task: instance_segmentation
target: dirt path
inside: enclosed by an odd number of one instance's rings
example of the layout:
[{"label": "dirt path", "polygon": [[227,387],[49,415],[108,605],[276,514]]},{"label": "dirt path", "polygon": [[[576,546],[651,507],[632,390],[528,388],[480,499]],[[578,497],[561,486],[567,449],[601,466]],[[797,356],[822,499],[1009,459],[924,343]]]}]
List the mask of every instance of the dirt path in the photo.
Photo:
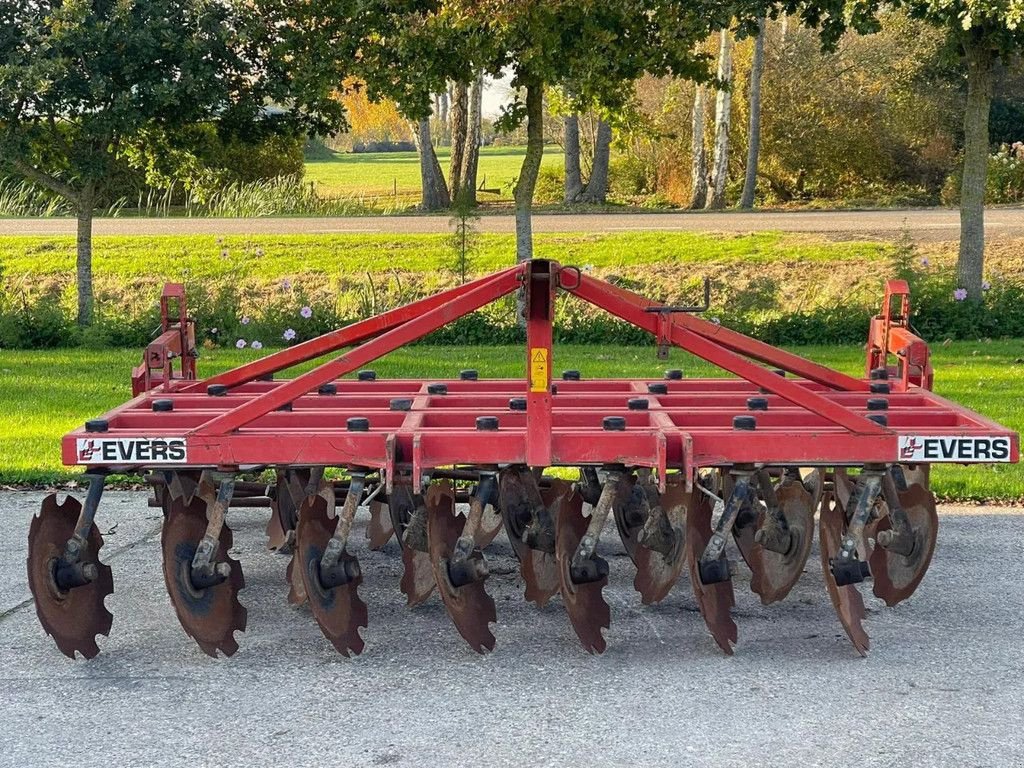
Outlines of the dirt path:
[{"label": "dirt path", "polygon": [[[622,214],[541,214],[534,217],[534,229],[538,232],[700,231],[734,233],[771,230],[824,234],[837,239],[892,239],[905,230],[920,242],[956,240],[959,232],[959,212],[951,209],[916,209],[875,211],[737,212],[709,213],[705,212]],[[445,233],[450,229],[449,216],[391,216],[387,217],[228,219],[103,219],[95,222],[96,235],[259,234],[397,233]],[[75,221],[67,219],[0,219],[0,235],[29,235],[46,236],[75,234]],[[1024,207],[991,209],[986,215],[986,226],[990,240],[1024,237]],[[514,219],[507,215],[488,215],[481,218],[480,231],[495,233],[514,232]]]}]

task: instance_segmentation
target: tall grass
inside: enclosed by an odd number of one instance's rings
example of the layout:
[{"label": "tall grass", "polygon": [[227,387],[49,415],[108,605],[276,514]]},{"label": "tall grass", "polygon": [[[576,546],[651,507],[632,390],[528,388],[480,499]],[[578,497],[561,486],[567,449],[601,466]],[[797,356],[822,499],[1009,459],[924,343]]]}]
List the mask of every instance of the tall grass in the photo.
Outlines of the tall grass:
[{"label": "tall grass", "polygon": [[[403,206],[401,200],[355,194],[344,197],[325,197],[320,195],[314,183],[304,181],[299,176],[287,176],[262,181],[233,183],[211,190],[182,189],[176,182],[164,189],[148,188],[139,191],[134,201],[122,196],[99,213],[103,216],[117,217],[132,209],[130,204],[134,202],[134,212],[144,217],[166,217],[181,215],[198,218],[250,218],[284,216],[344,216],[393,213]],[[65,217],[74,215],[74,208],[71,203],[25,181],[3,180],[0,184],[0,217]]]},{"label": "tall grass", "polygon": [[25,181],[10,180],[0,180],[0,217],[55,217],[72,215],[73,211],[70,202],[43,191]]},{"label": "tall grass", "polygon": [[239,182],[230,184],[203,196],[188,194],[185,210],[187,216],[221,218],[246,218],[280,216],[334,216],[357,215],[369,213],[369,207],[354,199],[332,199],[320,197],[312,183],[305,183],[299,176],[286,176],[273,179],[245,183]]}]

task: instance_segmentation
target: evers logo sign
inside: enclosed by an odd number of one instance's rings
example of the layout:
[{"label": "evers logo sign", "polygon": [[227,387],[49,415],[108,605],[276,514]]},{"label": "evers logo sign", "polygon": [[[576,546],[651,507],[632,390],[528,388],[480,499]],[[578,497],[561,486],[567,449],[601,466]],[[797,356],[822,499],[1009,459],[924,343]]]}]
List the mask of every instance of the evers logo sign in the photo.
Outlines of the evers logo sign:
[{"label": "evers logo sign", "polygon": [[150,438],[78,438],[77,443],[77,464],[160,464],[183,463],[187,461],[187,448],[185,439],[176,437]]},{"label": "evers logo sign", "polygon": [[946,436],[899,436],[899,461],[908,463],[961,462],[1010,462],[1011,444],[1009,437],[968,437]]}]

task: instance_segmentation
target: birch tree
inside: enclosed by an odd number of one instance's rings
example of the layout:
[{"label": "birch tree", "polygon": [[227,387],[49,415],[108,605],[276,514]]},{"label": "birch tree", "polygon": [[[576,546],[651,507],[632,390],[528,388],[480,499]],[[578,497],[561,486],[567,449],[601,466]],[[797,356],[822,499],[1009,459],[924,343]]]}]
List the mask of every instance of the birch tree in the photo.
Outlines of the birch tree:
[{"label": "birch tree", "polygon": [[705,113],[706,89],[702,84],[696,84],[692,114],[691,167],[692,190],[690,208],[696,210],[703,209],[707,201],[708,184],[707,171],[707,157],[705,139],[706,120]]},{"label": "birch tree", "polygon": [[709,195],[706,206],[709,209],[722,209],[726,206],[725,189],[728,173],[729,134],[731,118],[732,62],[732,44],[731,35],[728,29],[722,29],[720,33],[720,46],[717,71],[718,85],[716,100],[714,149]]}]

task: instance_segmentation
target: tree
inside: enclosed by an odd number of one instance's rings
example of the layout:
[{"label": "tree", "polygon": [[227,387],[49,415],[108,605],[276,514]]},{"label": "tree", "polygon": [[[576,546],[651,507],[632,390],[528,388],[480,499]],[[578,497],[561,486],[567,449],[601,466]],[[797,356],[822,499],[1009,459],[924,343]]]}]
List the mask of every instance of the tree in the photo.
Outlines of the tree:
[{"label": "tree", "polygon": [[421,118],[415,125],[414,136],[420,160],[421,184],[422,198],[420,208],[424,211],[436,211],[448,208],[451,204],[452,198],[432,141],[430,122],[429,118]]},{"label": "tree", "polygon": [[[308,127],[326,134],[343,123],[343,109],[315,75],[304,81],[278,57],[289,34],[273,25],[282,19],[269,4],[258,12],[250,5],[204,0],[92,0],[0,0],[0,171],[17,174],[71,202],[78,218],[77,256],[78,322],[87,326],[93,318],[92,265],[92,223],[94,211],[118,163],[131,158],[141,164],[189,160],[189,126],[214,122],[225,135],[249,135]],[[264,104],[273,100],[293,106],[281,119],[265,119]],[[297,62],[302,56],[293,50],[290,61]]]},{"label": "tree", "polygon": [[634,82],[645,73],[708,80],[707,58],[695,48],[709,33],[727,25],[740,9],[732,4],[707,0],[683,3],[673,0],[594,0],[585,4],[569,0],[446,0],[439,7],[466,43],[468,55],[475,65],[494,75],[509,68],[517,95],[498,122],[505,130],[527,124],[527,151],[514,189],[518,261],[532,258],[532,202],[544,147],[543,122],[543,96],[545,88],[563,83],[572,83],[570,112],[592,108],[614,111],[624,106]]},{"label": "tree", "polygon": [[577,113],[567,115],[563,118],[564,130],[564,139],[563,154],[565,182],[564,187],[564,202],[568,204],[577,203],[584,190],[582,179],[579,118]]},{"label": "tree", "polygon": [[594,142],[594,154],[590,177],[586,187],[581,196],[583,201],[589,203],[602,203],[606,202],[609,180],[610,152],[612,137],[612,127],[605,119],[599,117]]},{"label": "tree", "polygon": [[813,1],[786,3],[786,10],[799,13],[804,24],[821,27],[824,44],[833,46],[847,27],[863,34],[879,30],[879,13],[886,7],[905,8],[912,18],[922,19],[947,32],[959,46],[967,87],[967,101],[963,124],[964,134],[963,167],[960,201],[961,232],[957,270],[960,286],[971,300],[980,300],[983,294],[984,244],[984,194],[990,148],[988,130],[994,70],[996,63],[1024,51],[1024,5],[1018,0],[895,0],[883,4],[880,0],[827,0],[818,3]]},{"label": "tree", "polygon": [[476,205],[476,198],[482,127],[482,104],[484,85],[484,74],[480,71],[469,88],[469,111],[461,176],[462,182],[461,198],[467,205]]},{"label": "tree", "polygon": [[729,132],[731,121],[732,57],[732,44],[731,35],[728,29],[723,28],[720,33],[720,50],[718,64],[718,87],[716,100],[715,133],[710,192],[706,205],[707,209],[720,209],[726,207],[725,190],[728,173]]},{"label": "tree", "polygon": [[461,193],[463,165],[468,130],[469,108],[469,88],[467,83],[455,82],[452,90],[453,96],[450,109],[450,134],[451,138],[449,170],[449,178],[450,191],[452,199],[457,199]]},{"label": "tree", "polygon": [[765,19],[760,19],[759,29],[756,37],[750,75],[748,134],[748,146],[744,184],[739,208],[748,209],[753,207],[755,198],[760,146],[761,112],[761,82],[763,69],[766,26]]},{"label": "tree", "polygon": [[707,160],[705,140],[705,88],[698,83],[695,90],[692,115],[691,165],[692,189],[690,208],[696,210],[704,209],[707,199],[708,186],[707,171]]}]

